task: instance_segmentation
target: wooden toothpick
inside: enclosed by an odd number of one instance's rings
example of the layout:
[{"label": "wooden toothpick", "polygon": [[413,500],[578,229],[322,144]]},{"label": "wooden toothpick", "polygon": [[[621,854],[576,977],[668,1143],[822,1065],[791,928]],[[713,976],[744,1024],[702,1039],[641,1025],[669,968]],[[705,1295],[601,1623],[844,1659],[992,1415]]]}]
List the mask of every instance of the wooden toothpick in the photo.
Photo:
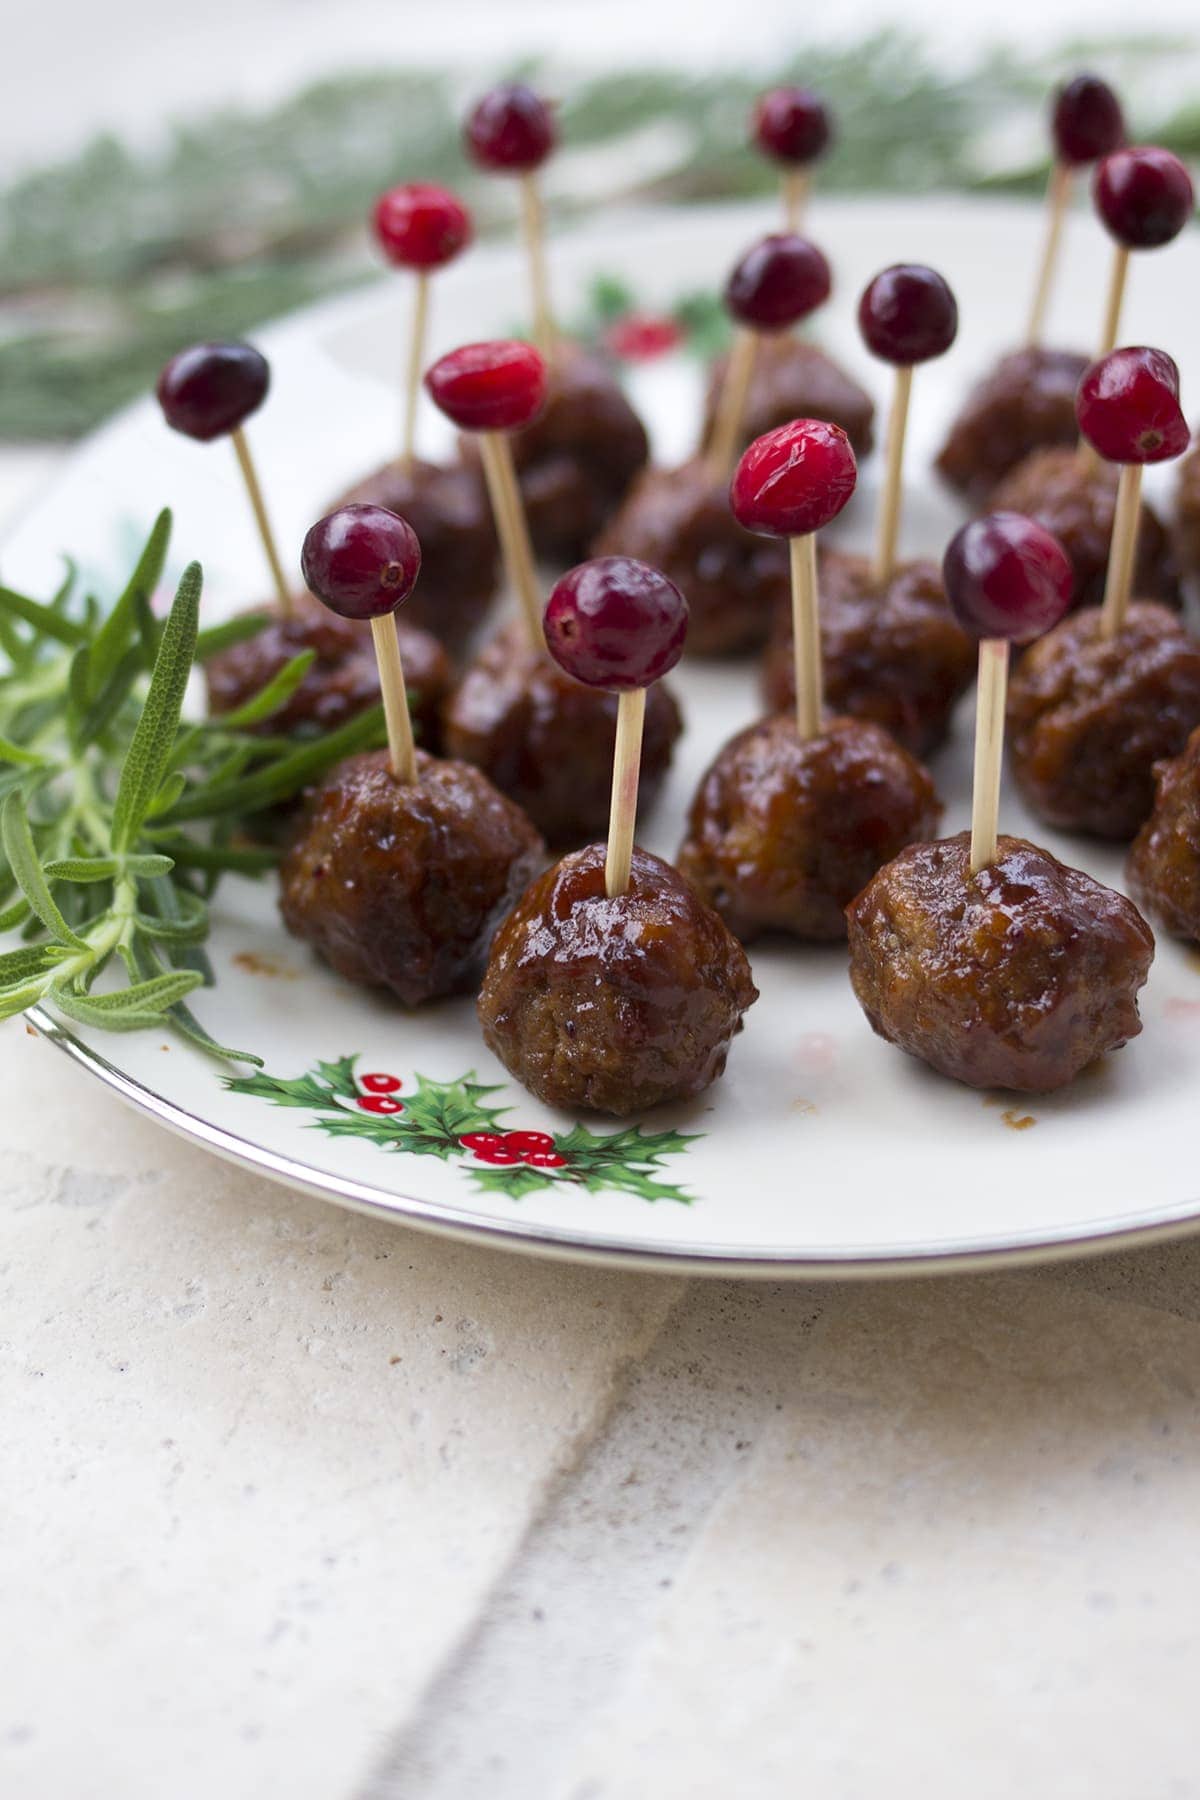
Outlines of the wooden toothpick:
[{"label": "wooden toothpick", "polygon": [[237,426],[231,433],[232,440],[277,594],[280,609],[285,618],[292,618],[294,611],[294,602],[285,576],[263,497],[255,466],[243,426]]},{"label": "wooden toothpick", "polygon": [[1047,188],[1045,233],[1027,328],[1027,343],[1034,348],[1040,344],[1058,259],[1063,226],[1073,187],[1073,171],[1070,164],[1058,160],[1052,168]]},{"label": "wooden toothpick", "polygon": [[791,233],[798,233],[803,222],[811,190],[811,175],[808,167],[796,166],[785,170],[782,176],[782,187],[786,230]]},{"label": "wooden toothpick", "polygon": [[606,895],[611,898],[624,894],[629,884],[636,824],[641,754],[647,690],[638,688],[619,693],[613,777],[605,868]]},{"label": "wooden toothpick", "polygon": [[415,455],[416,420],[421,380],[424,367],[428,312],[429,282],[427,273],[423,270],[416,270],[415,275],[403,422],[401,462],[406,469],[411,468]]},{"label": "wooden toothpick", "polygon": [[1141,515],[1142,464],[1122,465],[1119,479],[1099,630],[1102,639],[1111,640],[1123,629],[1128,611]]},{"label": "wooden toothpick", "polygon": [[736,456],[757,354],[758,332],[741,326],[734,336],[718,398],[706,461],[714,480],[727,479]]},{"label": "wooden toothpick", "polygon": [[378,665],[392,771],[398,782],[413,783],[417,780],[416,753],[395,615],[389,613],[371,620],[372,635]]},{"label": "wooden toothpick", "polygon": [[985,638],[980,641],[974,760],[973,801],[969,871],[974,876],[996,859],[999,803],[1010,645],[1007,639]]},{"label": "wooden toothpick", "polygon": [[1104,357],[1116,347],[1129,264],[1130,252],[1128,247],[1122,244],[1116,244],[1114,252],[1098,357]]},{"label": "wooden toothpick", "polygon": [[479,434],[480,451],[494,520],[501,547],[507,578],[516,592],[531,647],[538,650],[544,648],[541,596],[526,517],[507,437],[502,432],[484,431]]},{"label": "wooden toothpick", "polygon": [[820,632],[815,533],[789,539],[797,730],[802,741],[811,738],[821,731],[823,707],[823,665]]},{"label": "wooden toothpick", "polygon": [[522,223],[528,260],[533,311],[534,343],[548,362],[557,349],[557,330],[551,305],[545,247],[544,213],[536,173],[528,171],[522,175],[520,183]]},{"label": "wooden toothpick", "polygon": [[913,373],[912,366],[898,365],[895,370],[892,404],[888,421],[885,470],[873,565],[873,577],[878,584],[887,583],[893,572],[903,494],[903,460]]}]

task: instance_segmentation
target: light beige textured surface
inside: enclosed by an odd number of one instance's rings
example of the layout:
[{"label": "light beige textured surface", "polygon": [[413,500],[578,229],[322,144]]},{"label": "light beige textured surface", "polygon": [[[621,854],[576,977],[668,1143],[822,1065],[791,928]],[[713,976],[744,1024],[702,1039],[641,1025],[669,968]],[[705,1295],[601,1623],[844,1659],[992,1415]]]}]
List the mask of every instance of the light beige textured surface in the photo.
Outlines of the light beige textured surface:
[{"label": "light beige textured surface", "polygon": [[353,1217],[225,1167],[136,1118],[19,1024],[0,1029],[0,1385],[6,1444],[0,1503],[0,1791],[30,1800],[233,1800],[285,1792],[291,1800],[769,1796],[804,1790],[837,1800],[893,1795],[1177,1800],[1197,1793],[1193,1696],[1200,1650],[1200,1242],[1030,1273],[857,1287],[752,1286],[595,1272],[466,1248]]}]

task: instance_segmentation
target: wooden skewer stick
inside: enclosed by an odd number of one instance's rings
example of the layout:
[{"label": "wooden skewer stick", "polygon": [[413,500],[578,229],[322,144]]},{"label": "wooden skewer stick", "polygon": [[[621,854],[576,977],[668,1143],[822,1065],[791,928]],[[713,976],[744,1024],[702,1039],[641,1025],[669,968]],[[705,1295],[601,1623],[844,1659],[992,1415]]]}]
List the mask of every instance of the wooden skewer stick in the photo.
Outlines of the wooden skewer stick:
[{"label": "wooden skewer stick", "polygon": [[421,379],[424,366],[428,310],[429,288],[428,274],[423,270],[416,270],[415,277],[406,382],[401,461],[406,469],[411,468],[415,454],[415,431]]},{"label": "wooden skewer stick", "polygon": [[552,359],[557,347],[557,331],[550,300],[546,258],[543,208],[536,175],[531,171],[523,174],[520,181],[522,223],[528,259],[533,310],[534,341],[541,354],[548,360]]},{"label": "wooden skewer stick", "polygon": [[873,578],[881,584],[889,580],[893,572],[903,492],[903,461],[913,370],[911,366],[896,366],[892,404],[888,420],[885,475],[880,505],[873,570]]},{"label": "wooden skewer stick", "polygon": [[605,870],[606,895],[611,898],[625,893],[630,878],[637,810],[641,753],[647,690],[638,688],[619,693],[613,777]]},{"label": "wooden skewer stick", "polygon": [[1115,248],[1098,357],[1104,357],[1116,347],[1130,257],[1129,247],[1119,243]]},{"label": "wooden skewer stick", "polygon": [[1127,464],[1122,466],[1119,479],[1099,631],[1102,639],[1111,640],[1123,629],[1128,609],[1141,515],[1142,464]]},{"label": "wooden skewer stick", "polygon": [[1027,343],[1035,348],[1041,341],[1060,248],[1063,226],[1073,187],[1073,169],[1067,162],[1056,162],[1050,173],[1046,199],[1046,228],[1027,330]]},{"label": "wooden skewer stick", "polygon": [[812,738],[821,731],[823,707],[823,669],[819,617],[815,533],[789,539],[792,596],[793,630],[797,731],[802,741]]},{"label": "wooden skewer stick", "polygon": [[743,326],[735,333],[718,399],[706,461],[715,480],[722,480],[728,477],[736,455],[757,354],[758,333]]},{"label": "wooden skewer stick", "polygon": [[782,184],[786,231],[798,234],[802,224],[811,190],[811,175],[806,167],[794,167],[783,172]]},{"label": "wooden skewer stick", "polygon": [[974,761],[972,822],[970,853],[970,872],[974,876],[995,860],[997,849],[998,816],[1009,660],[1009,644],[1007,639],[985,638],[980,641]]},{"label": "wooden skewer stick", "polygon": [[281,612],[285,618],[292,618],[294,611],[293,598],[286,580],[247,439],[243,427],[237,426],[231,434],[233,443],[271,573]]},{"label": "wooden skewer stick", "polygon": [[412,784],[417,778],[415,747],[395,615],[390,613],[371,619],[372,634],[378,665],[392,771],[398,781]]},{"label": "wooden skewer stick", "polygon": [[480,451],[494,519],[501,546],[507,577],[517,595],[531,646],[539,651],[544,648],[541,598],[533,552],[508,438],[501,432],[486,431],[479,434]]}]

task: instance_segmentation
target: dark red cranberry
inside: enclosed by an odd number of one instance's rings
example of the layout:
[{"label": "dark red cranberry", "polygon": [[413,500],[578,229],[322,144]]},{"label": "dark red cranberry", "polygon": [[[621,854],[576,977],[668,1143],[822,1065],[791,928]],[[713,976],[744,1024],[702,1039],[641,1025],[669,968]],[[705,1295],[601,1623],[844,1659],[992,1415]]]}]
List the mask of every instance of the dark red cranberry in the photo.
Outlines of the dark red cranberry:
[{"label": "dark red cranberry", "polygon": [[473,234],[469,212],[453,193],[443,187],[424,183],[409,183],[389,189],[378,198],[371,217],[375,234],[384,253],[393,264],[420,270],[439,268],[453,259],[470,243]]},{"label": "dark red cranberry", "polygon": [[928,266],[899,264],[886,268],[868,285],[859,302],[858,321],[864,340],[875,355],[895,365],[911,366],[942,355],[955,340],[959,316],[954,295],[945,280]]},{"label": "dark red cranberry", "polygon": [[206,442],[232,432],[259,408],[269,388],[269,366],[259,350],[244,342],[198,343],[178,353],[163,367],[155,391],[169,427],[198,440]]},{"label": "dark red cranberry", "polygon": [[378,1072],[363,1074],[360,1078],[360,1084],[367,1092],[375,1094],[394,1094],[402,1089],[403,1083],[401,1079],[391,1074]]},{"label": "dark red cranberry", "polygon": [[1180,456],[1189,444],[1190,432],[1179,402],[1179,370],[1172,357],[1159,350],[1142,346],[1118,349],[1091,365],[1082,377],[1076,398],[1076,412],[1081,432],[1104,459],[1118,464],[1154,463]]},{"label": "dark red cranberry", "polygon": [[310,591],[332,611],[346,618],[365,620],[385,616],[407,599],[416,583],[421,563],[420,545],[411,526],[397,514],[375,505],[351,504],[338,509],[311,526],[304,540],[301,562],[304,579]]},{"label": "dark red cranberry", "polygon": [[356,1103],[359,1108],[374,1115],[396,1115],[404,1110],[403,1103],[388,1095],[379,1094],[375,1095],[359,1096]]},{"label": "dark red cranberry", "polygon": [[1154,147],[1136,147],[1116,150],[1098,164],[1093,181],[1093,192],[1097,209],[1110,234],[1127,247],[1134,249],[1157,248],[1175,239],[1192,214],[1194,202],[1193,187],[1189,173],[1180,159],[1165,149]]},{"label": "dark red cranberry", "polygon": [[829,297],[832,277],[828,263],[821,251],[808,240],[792,232],[767,235],[750,248],[736,265],[725,288],[725,303],[731,315],[741,323],[759,331],[773,332],[787,329],[811,313]]},{"label": "dark red cranberry", "polygon": [[465,143],[469,154],[478,165],[490,171],[525,173],[537,167],[547,158],[557,141],[557,129],[552,109],[532,88],[522,83],[505,83],[497,86],[484,95],[468,116],[464,131]]},{"label": "dark red cranberry", "polygon": [[617,691],[647,687],[674,667],[682,653],[687,633],[688,607],[681,593],[665,575],[636,559],[612,555],[585,562],[568,571],[554,586],[545,612],[545,633],[548,651],[566,672],[586,685]]},{"label": "dark red cranberry", "polygon": [[832,137],[831,121],[825,105],[811,90],[796,86],[780,86],[761,95],[754,105],[751,123],[754,140],[765,155],[779,162],[791,165],[805,165],[818,159],[827,149]]},{"label": "dark red cranberry", "polygon": [[943,560],[943,581],[951,607],[961,627],[976,638],[1000,638],[1019,643],[1029,642],[1054,626],[1070,606],[1074,579],[1071,562],[1058,540],[1034,520],[1015,512],[995,512],[969,521],[950,542]]},{"label": "dark red cranberry", "polygon": [[544,1132],[526,1130],[505,1132],[505,1142],[512,1148],[523,1154],[538,1152],[542,1153],[554,1151],[555,1141],[552,1135]]},{"label": "dark red cranberry", "polygon": [[1075,165],[1090,163],[1109,154],[1124,142],[1125,130],[1121,105],[1113,89],[1099,77],[1084,72],[1059,87],[1053,100],[1052,131],[1058,160]]},{"label": "dark red cranberry", "polygon": [[854,491],[857,475],[855,457],[845,432],[838,426],[819,420],[795,420],[755,440],[742,455],[731,482],[730,499],[735,518],[747,529],[763,535],[786,537],[807,535],[824,527],[841,511]]},{"label": "dark red cranberry", "polygon": [[468,431],[513,431],[531,422],[543,408],[547,379],[545,361],[530,345],[514,340],[495,340],[466,345],[440,358],[426,373],[424,385],[436,404],[460,429]]}]

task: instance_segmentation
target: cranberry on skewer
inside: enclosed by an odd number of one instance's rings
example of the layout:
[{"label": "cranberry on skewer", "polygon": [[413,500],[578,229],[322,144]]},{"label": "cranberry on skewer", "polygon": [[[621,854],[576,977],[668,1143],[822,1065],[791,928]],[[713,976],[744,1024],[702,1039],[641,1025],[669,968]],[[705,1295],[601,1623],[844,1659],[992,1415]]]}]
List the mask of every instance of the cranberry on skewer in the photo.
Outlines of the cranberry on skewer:
[{"label": "cranberry on skewer", "polygon": [[834,134],[828,108],[814,91],[798,86],[780,86],[761,94],[755,103],[751,118],[751,136],[758,149],[781,168],[785,227],[790,233],[799,231],[809,193],[813,165],[826,152]]},{"label": "cranberry on skewer", "polygon": [[518,177],[520,184],[522,215],[533,305],[535,343],[547,359],[553,355],[558,339],[550,299],[545,254],[542,206],[536,173],[558,143],[557,127],[551,107],[525,83],[505,83],[487,92],[469,114],[464,130],[465,147],[475,164],[487,172]]},{"label": "cranberry on skewer", "polygon": [[1030,314],[1026,341],[1034,348],[1040,343],[1060,248],[1062,228],[1078,169],[1110,153],[1125,141],[1124,120],[1119,100],[1111,88],[1099,77],[1085,73],[1058,87],[1052,99],[1051,127],[1055,153],[1048,184],[1046,234]]},{"label": "cranberry on skewer", "polygon": [[1117,149],[1098,164],[1093,180],[1093,195],[1097,213],[1114,241],[1114,254],[1098,355],[1102,357],[1116,346],[1131,251],[1161,248],[1178,236],[1194,211],[1194,194],[1191,179],[1184,164],[1168,150],[1150,146]]},{"label": "cranberry on skewer", "polygon": [[415,453],[415,423],[427,328],[429,274],[447,265],[470,244],[473,233],[470,215],[460,200],[447,189],[424,183],[409,183],[386,190],[376,202],[372,216],[374,232],[382,252],[393,266],[410,270],[414,278],[413,312],[410,327],[401,460],[410,466]]}]

